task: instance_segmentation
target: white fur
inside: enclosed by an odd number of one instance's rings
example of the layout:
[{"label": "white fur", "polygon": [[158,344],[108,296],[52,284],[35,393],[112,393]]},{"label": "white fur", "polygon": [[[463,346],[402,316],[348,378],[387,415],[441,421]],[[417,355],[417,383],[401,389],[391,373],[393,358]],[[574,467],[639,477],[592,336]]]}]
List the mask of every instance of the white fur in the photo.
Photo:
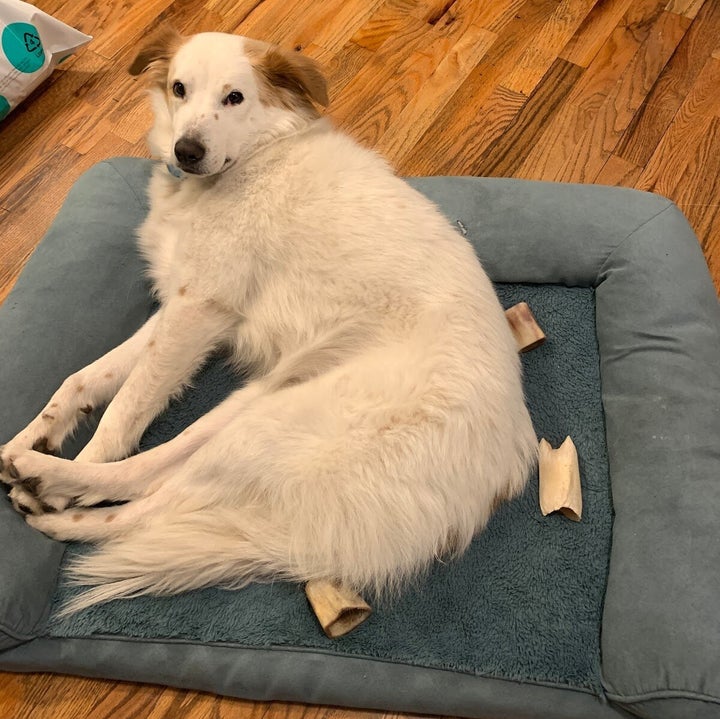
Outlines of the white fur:
[{"label": "white fur", "polygon": [[[203,175],[177,180],[159,163],[150,182],[151,210],[138,235],[162,309],[133,339],[67,380],[39,417],[2,450],[6,481],[14,481],[14,501],[38,513],[27,521],[54,537],[99,542],[98,551],[76,562],[71,572],[79,582],[95,586],[68,607],[74,611],[99,601],[148,593],[172,593],[215,584],[233,587],[259,580],[332,578],[358,589],[395,589],[443,553],[464,550],[489,517],[496,501],[520,493],[536,457],[536,440],[523,397],[519,359],[504,314],[471,248],[427,199],[395,176],[385,162],[321,120],[262,103],[252,66],[243,56],[243,38],[205,33],[185,43],[171,63],[169,80],[182,79],[188,97],[166,104],[164,92],[154,90],[156,121],[150,139],[157,156],[174,165],[173,144],[191,129],[209,148]],[[126,460],[146,428],[219,345],[231,347],[235,363],[254,367],[251,382],[171,442]],[[28,450],[42,436],[55,446],[73,429],[81,406],[106,402],[115,394],[94,436],[75,463]],[[133,500],[112,509],[65,509],[70,497],[85,507],[105,498]],[[245,102],[223,107],[219,100],[228,86],[243,91]],[[7,476],[11,461],[20,477],[41,477],[35,491]],[[39,514],[39,501],[63,510],[53,514]]]}]

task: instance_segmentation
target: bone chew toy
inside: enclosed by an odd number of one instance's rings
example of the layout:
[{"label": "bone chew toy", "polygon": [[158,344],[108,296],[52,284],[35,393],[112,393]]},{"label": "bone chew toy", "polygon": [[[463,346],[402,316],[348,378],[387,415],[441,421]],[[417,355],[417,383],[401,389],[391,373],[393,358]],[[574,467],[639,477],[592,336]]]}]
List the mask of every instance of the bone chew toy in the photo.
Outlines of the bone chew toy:
[{"label": "bone chew toy", "polygon": [[511,330],[518,346],[518,351],[522,353],[532,350],[544,343],[546,337],[543,331],[537,323],[527,303],[521,302],[511,307],[504,312],[510,325]]},{"label": "bone chew toy", "polygon": [[326,635],[330,638],[337,638],[348,633],[367,619],[371,613],[371,607],[358,595],[344,588],[325,580],[312,580],[305,585],[305,592],[315,614]]},{"label": "bone chew toy", "polygon": [[558,449],[553,449],[545,439],[540,440],[539,451],[539,495],[541,512],[545,516],[553,512],[558,511],[571,520],[579,522],[582,514],[582,498],[577,450],[569,435]]}]

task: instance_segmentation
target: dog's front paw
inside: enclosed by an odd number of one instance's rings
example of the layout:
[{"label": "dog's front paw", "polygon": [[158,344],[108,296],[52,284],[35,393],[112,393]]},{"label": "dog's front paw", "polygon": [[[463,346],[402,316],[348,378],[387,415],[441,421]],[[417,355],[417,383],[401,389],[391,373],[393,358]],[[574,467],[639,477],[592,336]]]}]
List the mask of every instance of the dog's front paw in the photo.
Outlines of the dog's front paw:
[{"label": "dog's front paw", "polygon": [[46,462],[52,458],[32,450],[23,452],[12,457],[5,466],[11,487],[9,496],[15,509],[24,514],[33,514],[52,513],[66,509],[72,502],[72,498],[45,486],[42,477]]},{"label": "dog's front paw", "polygon": [[48,497],[49,502],[39,497],[21,486],[13,486],[8,494],[14,509],[21,514],[37,516],[47,513],[55,513],[64,509],[70,504],[64,498],[58,497]]},{"label": "dog's front paw", "polygon": [[14,484],[20,475],[15,464],[17,457],[29,450],[45,454],[58,455],[58,449],[46,435],[31,432],[30,427],[7,444],[0,447],[0,480],[6,484]]}]

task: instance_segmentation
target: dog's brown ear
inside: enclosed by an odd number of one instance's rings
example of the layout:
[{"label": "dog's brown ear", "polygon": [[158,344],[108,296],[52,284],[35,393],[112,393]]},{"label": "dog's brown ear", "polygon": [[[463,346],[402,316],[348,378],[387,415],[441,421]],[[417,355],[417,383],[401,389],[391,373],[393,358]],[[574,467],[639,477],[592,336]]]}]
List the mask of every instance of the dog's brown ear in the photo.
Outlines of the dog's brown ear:
[{"label": "dog's brown ear", "polygon": [[183,41],[183,36],[172,27],[168,25],[163,25],[158,30],[151,34],[141,46],[129,69],[130,75],[137,76],[147,70],[152,80],[164,87],[166,83],[170,60],[179,48]]},{"label": "dog's brown ear", "polygon": [[310,58],[296,52],[270,46],[257,61],[256,67],[272,87],[292,94],[301,99],[308,98],[325,107],[329,104],[327,82],[318,64]]}]

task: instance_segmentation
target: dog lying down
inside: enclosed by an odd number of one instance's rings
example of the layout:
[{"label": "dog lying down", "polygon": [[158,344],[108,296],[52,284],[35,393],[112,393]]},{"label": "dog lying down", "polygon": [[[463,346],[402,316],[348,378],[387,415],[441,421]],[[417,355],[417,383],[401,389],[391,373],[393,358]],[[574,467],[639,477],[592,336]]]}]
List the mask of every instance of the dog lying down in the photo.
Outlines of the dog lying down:
[{"label": "dog lying down", "polygon": [[[141,49],[129,72],[149,76],[155,119],[148,141],[158,162],[149,185],[150,210],[138,237],[161,308],[127,341],[67,379],[29,426],[1,449],[2,477],[11,487],[10,499],[31,526],[57,539],[96,542],[98,550],[75,561],[70,570],[73,580],[91,587],[64,609],[69,613],[112,598],[176,593],[213,584],[235,588],[253,581],[331,579],[359,591],[393,592],[438,557],[463,551],[499,502],[519,494],[536,459],[536,439],[524,401],[519,358],[501,306],[472,249],[430,201],[396,177],[384,160],[332,127],[314,107],[328,104],[326,82],[313,60],[245,37],[215,33],[183,37],[166,28]],[[146,427],[190,381],[212,351],[228,347],[237,366],[253,368],[252,380],[170,442],[132,456]],[[93,437],[74,462],[51,455],[89,412],[108,403]],[[119,506],[93,507],[103,500],[125,501]]]}]

